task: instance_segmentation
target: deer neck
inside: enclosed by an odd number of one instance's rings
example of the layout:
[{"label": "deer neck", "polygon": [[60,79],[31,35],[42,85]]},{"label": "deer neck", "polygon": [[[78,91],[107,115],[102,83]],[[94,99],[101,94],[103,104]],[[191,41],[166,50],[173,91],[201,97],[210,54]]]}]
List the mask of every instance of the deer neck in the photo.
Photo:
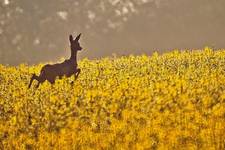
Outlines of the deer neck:
[{"label": "deer neck", "polygon": [[76,66],[77,62],[77,51],[73,50],[71,50],[71,55],[70,59]]}]

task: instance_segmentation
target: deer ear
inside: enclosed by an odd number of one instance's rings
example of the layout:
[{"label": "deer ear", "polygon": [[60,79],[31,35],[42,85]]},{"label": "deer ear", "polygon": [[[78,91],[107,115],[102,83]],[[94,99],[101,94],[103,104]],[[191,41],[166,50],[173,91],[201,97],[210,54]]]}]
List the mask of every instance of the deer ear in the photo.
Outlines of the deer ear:
[{"label": "deer ear", "polygon": [[74,40],[79,41],[81,34],[81,32],[76,38],[76,39]]},{"label": "deer ear", "polygon": [[70,42],[72,43],[73,41],[73,36],[71,34],[69,37]]}]

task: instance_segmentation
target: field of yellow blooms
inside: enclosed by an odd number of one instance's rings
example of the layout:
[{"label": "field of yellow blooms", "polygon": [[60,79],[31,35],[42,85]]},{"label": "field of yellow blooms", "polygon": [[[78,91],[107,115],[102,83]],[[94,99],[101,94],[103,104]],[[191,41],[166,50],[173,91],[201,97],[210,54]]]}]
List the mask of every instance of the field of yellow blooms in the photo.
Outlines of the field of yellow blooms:
[{"label": "field of yellow blooms", "polygon": [[22,64],[16,67],[12,67],[0,65],[0,149],[12,150],[21,149],[39,149],[43,150],[50,149],[57,149],[61,150],[74,149],[86,150],[91,149],[110,149],[108,150],[121,149],[137,150],[147,149],[225,149],[225,49],[214,50],[207,47],[201,50],[185,50],[181,51],[177,50],[160,55],[156,52],[151,55],[114,57],[103,58],[98,60],[92,60],[84,59],[78,63],[82,71],[76,82],[72,85],[74,77],[57,80],[54,86],[47,82],[43,83],[38,89],[35,89],[36,80],[31,89],[27,89],[30,78],[33,73],[39,74],[42,64],[34,66],[29,66]]}]

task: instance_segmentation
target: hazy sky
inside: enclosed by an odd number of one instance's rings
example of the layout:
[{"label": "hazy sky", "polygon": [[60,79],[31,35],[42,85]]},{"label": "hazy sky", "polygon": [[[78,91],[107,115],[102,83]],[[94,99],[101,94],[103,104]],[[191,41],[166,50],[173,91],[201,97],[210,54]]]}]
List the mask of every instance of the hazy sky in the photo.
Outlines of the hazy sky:
[{"label": "hazy sky", "polygon": [[225,48],[225,42],[224,38],[225,34],[225,0],[47,0],[0,0],[0,63],[14,65],[21,63],[26,63],[30,64],[43,62],[56,61],[63,57],[66,58],[70,55],[68,36],[71,34],[76,35],[82,32],[81,44],[84,49],[79,55],[79,59],[86,57],[93,59],[112,55],[113,52],[119,55],[140,54],[144,53],[150,55],[153,51],[157,50],[161,52],[178,48],[180,49],[191,48],[195,49],[207,46],[218,48]]}]

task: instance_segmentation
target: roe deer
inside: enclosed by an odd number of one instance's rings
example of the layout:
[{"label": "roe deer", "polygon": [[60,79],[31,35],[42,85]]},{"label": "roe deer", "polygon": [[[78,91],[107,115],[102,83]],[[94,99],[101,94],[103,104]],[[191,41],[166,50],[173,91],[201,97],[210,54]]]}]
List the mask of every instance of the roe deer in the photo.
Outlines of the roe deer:
[{"label": "roe deer", "polygon": [[38,82],[38,83],[36,87],[37,88],[39,87],[40,83],[42,83],[47,80],[48,81],[52,84],[54,84],[57,76],[58,77],[61,79],[64,76],[69,77],[73,75],[75,76],[75,81],[82,70],[77,67],[77,52],[82,50],[82,48],[79,43],[79,41],[81,34],[80,34],[74,39],[72,35],[69,36],[69,37],[71,52],[71,57],[63,62],[61,63],[50,65],[52,64],[48,64],[44,66],[43,66],[40,72],[40,75],[38,76],[35,74],[33,74],[29,84],[29,87],[27,88],[30,88],[33,81],[35,78]]}]

